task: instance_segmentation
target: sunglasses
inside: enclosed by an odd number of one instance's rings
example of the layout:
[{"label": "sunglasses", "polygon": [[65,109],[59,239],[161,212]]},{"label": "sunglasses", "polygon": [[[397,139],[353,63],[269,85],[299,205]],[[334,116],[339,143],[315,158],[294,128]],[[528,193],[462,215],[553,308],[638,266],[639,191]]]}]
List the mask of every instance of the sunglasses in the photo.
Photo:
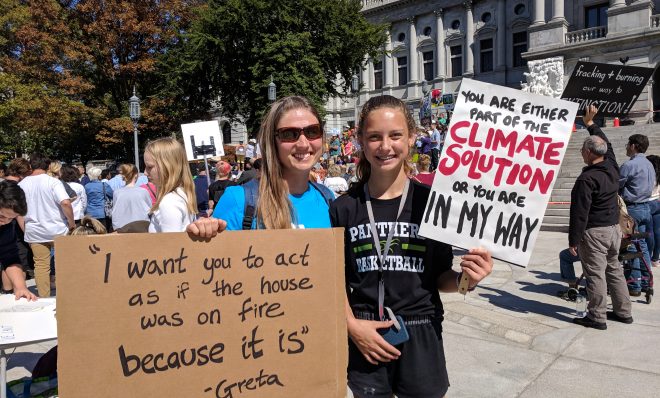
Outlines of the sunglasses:
[{"label": "sunglasses", "polygon": [[291,127],[287,127],[281,128],[276,130],[275,135],[277,137],[283,142],[295,142],[299,140],[300,135],[304,135],[308,140],[315,140],[321,138],[323,134],[320,124],[314,124],[301,128]]}]

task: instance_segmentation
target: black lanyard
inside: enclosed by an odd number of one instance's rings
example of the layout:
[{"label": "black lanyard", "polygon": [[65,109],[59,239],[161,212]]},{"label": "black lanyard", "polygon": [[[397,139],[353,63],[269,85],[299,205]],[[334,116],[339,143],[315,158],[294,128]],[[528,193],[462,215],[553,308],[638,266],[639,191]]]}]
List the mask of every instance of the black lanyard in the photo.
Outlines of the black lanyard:
[{"label": "black lanyard", "polygon": [[364,185],[364,189],[366,201],[367,210],[371,228],[371,231],[378,257],[379,284],[378,289],[378,295],[379,317],[381,321],[385,320],[384,315],[384,266],[390,247],[394,232],[398,225],[398,220],[401,214],[406,201],[410,182],[410,180],[406,178],[395,222],[390,228],[384,248],[381,250],[378,234],[372,208],[371,201],[367,184]]}]

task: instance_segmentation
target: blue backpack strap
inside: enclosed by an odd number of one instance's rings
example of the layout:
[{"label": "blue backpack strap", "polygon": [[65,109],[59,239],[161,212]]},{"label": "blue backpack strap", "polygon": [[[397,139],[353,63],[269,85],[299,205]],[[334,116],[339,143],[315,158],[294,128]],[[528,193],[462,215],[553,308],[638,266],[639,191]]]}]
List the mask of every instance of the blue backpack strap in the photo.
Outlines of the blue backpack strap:
[{"label": "blue backpack strap", "polygon": [[257,203],[259,194],[259,187],[257,179],[253,179],[241,185],[244,191],[245,200],[244,215],[242,225],[242,230],[251,230],[252,228],[253,221],[256,216]]},{"label": "blue backpack strap", "polygon": [[333,200],[334,202],[335,196],[334,192],[324,185],[316,182],[311,182],[312,186],[321,193],[321,194],[328,205],[328,207]]}]

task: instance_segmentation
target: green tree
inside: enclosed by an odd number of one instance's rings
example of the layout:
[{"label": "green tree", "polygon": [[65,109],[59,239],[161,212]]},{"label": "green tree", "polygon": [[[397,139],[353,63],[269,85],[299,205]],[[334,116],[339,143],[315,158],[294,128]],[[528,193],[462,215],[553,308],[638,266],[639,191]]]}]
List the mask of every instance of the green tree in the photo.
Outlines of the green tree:
[{"label": "green tree", "polygon": [[142,100],[141,145],[149,138],[170,134],[179,128],[177,120],[168,114],[168,98],[158,98],[153,91],[158,76],[156,72],[157,59],[177,42],[179,34],[188,27],[193,7],[199,4],[200,0],[49,0],[2,0],[0,4],[0,131],[13,138],[1,144],[29,150],[39,150],[65,160],[80,157],[85,160],[95,157],[115,157],[132,160],[133,128],[128,116],[127,101],[136,85]]},{"label": "green tree", "polygon": [[164,55],[160,92],[173,98],[172,103],[181,104],[181,117],[198,117],[219,102],[223,114],[232,120],[242,119],[253,132],[267,105],[267,87],[272,75],[278,89],[278,97],[295,94],[304,95],[322,107],[330,96],[345,96],[349,89],[351,76],[361,67],[365,54],[375,55],[386,41],[385,26],[371,24],[360,14],[361,0],[320,1],[316,0],[210,0],[196,11],[198,16],[175,50]]}]

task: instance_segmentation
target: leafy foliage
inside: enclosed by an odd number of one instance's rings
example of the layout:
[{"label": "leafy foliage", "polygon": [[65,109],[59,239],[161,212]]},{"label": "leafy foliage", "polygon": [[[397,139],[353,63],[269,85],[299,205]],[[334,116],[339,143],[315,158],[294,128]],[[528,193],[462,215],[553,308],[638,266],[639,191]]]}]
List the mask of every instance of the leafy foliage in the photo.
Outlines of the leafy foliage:
[{"label": "leafy foliage", "polygon": [[178,47],[164,58],[161,92],[171,93],[185,106],[190,115],[197,114],[217,103],[221,103],[221,112],[232,120],[242,118],[253,132],[267,104],[267,89],[271,75],[277,86],[278,96],[297,94],[304,95],[322,107],[329,96],[344,96],[348,90],[351,77],[363,62],[366,53],[375,54],[385,41],[385,27],[368,23],[360,13],[361,4],[360,0],[338,0],[328,1],[306,0],[211,0],[198,11],[198,16]]},{"label": "leafy foliage", "polygon": [[1,0],[0,5],[0,153],[11,154],[37,150],[66,161],[99,158],[133,159],[133,125],[128,115],[128,100],[135,86],[141,99],[140,146],[149,139],[178,132],[179,124],[209,117],[209,113],[217,109],[232,120],[244,120],[253,131],[267,104],[267,86],[272,76],[278,87],[278,96],[301,94],[322,106],[331,95],[344,96],[351,76],[360,66],[366,53],[375,53],[385,40],[384,27],[369,24],[359,12],[360,0],[167,0]]},{"label": "leafy foliage", "polygon": [[162,100],[154,97],[157,59],[176,43],[179,35],[189,22],[193,6],[198,4],[198,0],[172,0],[165,2],[157,0],[108,0],[4,0],[0,7],[0,131],[14,138],[14,150],[39,150],[65,160],[79,157],[85,160],[95,157],[115,157],[131,159],[133,144],[133,126],[128,116],[127,102],[135,85],[143,99],[140,142],[178,130],[178,122],[163,113]]}]

